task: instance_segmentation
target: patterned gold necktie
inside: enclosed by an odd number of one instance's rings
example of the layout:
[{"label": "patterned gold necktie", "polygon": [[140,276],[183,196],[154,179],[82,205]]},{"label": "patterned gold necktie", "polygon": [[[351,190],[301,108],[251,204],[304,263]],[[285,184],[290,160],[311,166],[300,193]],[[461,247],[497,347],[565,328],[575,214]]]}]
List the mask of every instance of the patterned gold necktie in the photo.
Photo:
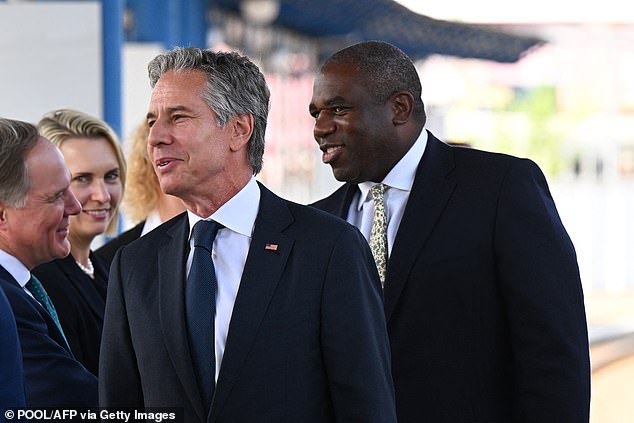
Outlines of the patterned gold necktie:
[{"label": "patterned gold necktie", "polygon": [[385,282],[388,254],[387,245],[387,218],[384,201],[384,193],[386,186],[383,184],[378,184],[371,187],[371,192],[374,205],[374,215],[370,239],[370,246],[377,268],[382,286]]}]

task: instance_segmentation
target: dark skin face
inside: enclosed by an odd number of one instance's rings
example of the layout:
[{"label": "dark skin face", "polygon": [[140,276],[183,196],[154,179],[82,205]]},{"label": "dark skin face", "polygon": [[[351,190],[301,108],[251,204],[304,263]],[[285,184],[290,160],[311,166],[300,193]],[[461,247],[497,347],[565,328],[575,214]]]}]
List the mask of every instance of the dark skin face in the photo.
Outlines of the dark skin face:
[{"label": "dark skin face", "polygon": [[313,96],[309,108],[310,114],[315,118],[314,137],[323,153],[322,160],[332,167],[335,178],[340,181],[356,183],[367,181],[380,182],[407,151],[415,139],[410,140],[404,139],[402,127],[410,119],[412,102],[411,95],[404,93],[395,94],[382,104],[379,104],[366,87],[373,83],[362,79],[358,74],[355,65],[344,63],[336,63],[324,67],[314,80]]}]

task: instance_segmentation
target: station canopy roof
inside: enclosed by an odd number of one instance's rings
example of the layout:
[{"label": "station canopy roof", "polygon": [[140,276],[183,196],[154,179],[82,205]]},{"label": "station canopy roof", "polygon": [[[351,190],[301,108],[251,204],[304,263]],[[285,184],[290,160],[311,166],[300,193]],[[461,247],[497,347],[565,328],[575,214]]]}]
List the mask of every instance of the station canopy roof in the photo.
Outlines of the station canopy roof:
[{"label": "station canopy roof", "polygon": [[[414,59],[424,58],[434,54],[488,60],[505,63],[512,63],[517,61],[529,50],[544,43],[544,40],[534,37],[513,34],[483,26],[439,20],[418,14],[391,0],[279,0],[280,4],[279,14],[271,25],[282,27],[309,37],[327,40],[347,40],[348,44],[366,40],[382,40],[396,45]],[[231,12],[240,13],[240,0],[211,0],[212,6]]]}]

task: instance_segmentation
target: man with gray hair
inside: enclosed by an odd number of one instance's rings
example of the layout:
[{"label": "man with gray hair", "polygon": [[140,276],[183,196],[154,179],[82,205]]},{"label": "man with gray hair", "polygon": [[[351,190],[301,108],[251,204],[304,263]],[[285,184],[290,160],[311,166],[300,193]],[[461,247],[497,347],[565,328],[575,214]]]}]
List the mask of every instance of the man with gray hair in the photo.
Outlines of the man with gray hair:
[{"label": "man with gray hair", "polygon": [[278,423],[283,422],[396,422],[388,343],[379,280],[368,245],[355,227],[324,212],[283,200],[254,180],[261,168],[270,95],[261,71],[247,58],[235,53],[179,48],[156,57],[148,66],[153,89],[146,121],[149,125],[148,152],[163,191],[180,198],[188,210],[118,251],[111,268],[100,363],[100,401],[104,407],[182,407],[186,422]]},{"label": "man with gray hair", "polygon": [[67,343],[52,302],[39,282],[30,272],[36,265],[69,255],[70,245],[67,238],[70,216],[80,213],[81,207],[69,189],[71,177],[60,151],[49,141],[39,135],[35,126],[25,122],[0,118],[0,287],[4,292],[13,310],[20,341],[23,360],[26,406],[30,408],[55,407],[87,408],[97,406],[97,379],[74,358]]}]

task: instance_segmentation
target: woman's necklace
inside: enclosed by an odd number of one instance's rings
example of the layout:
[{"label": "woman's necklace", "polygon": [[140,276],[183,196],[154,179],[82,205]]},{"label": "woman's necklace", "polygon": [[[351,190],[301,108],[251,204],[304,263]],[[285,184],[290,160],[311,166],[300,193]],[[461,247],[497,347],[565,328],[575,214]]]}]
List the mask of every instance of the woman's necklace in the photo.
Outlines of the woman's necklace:
[{"label": "woman's necklace", "polygon": [[89,257],[87,260],[87,266],[84,266],[83,264],[76,260],[76,263],[81,270],[86,274],[91,277],[94,277],[94,267],[92,262]]}]

